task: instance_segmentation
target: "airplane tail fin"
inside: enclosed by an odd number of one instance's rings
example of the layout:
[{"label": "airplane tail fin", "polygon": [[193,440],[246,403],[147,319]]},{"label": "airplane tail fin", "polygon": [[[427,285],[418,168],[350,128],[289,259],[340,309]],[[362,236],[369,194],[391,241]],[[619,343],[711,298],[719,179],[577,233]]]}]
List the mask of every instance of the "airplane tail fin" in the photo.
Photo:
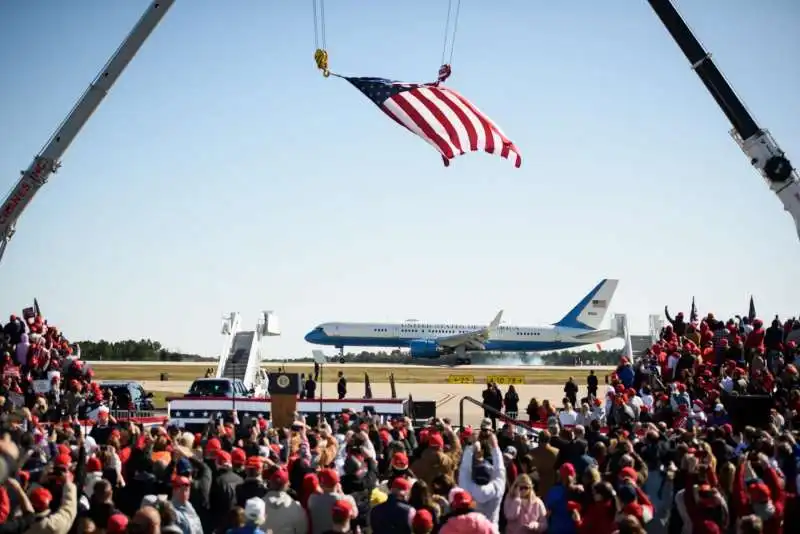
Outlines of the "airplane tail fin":
[{"label": "airplane tail fin", "polygon": [[503,311],[504,310],[500,310],[495,317],[487,327],[487,331],[490,336],[496,331],[500,324],[502,319]]},{"label": "airplane tail fin", "polygon": [[600,326],[609,308],[612,299],[618,284],[618,280],[614,279],[604,279],[594,288],[568,313],[558,322],[554,326],[594,330]]}]

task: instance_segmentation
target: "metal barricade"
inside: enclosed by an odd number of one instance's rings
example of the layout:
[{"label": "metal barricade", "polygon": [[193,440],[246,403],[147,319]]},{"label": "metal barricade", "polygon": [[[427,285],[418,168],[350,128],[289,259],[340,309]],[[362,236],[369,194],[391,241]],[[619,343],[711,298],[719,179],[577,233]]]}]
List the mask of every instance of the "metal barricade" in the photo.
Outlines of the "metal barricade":
[{"label": "metal barricade", "polygon": [[469,402],[483,409],[484,413],[488,412],[494,415],[496,419],[505,423],[510,424],[515,427],[519,427],[525,429],[528,435],[533,442],[538,442],[538,435],[540,430],[523,421],[513,419],[500,411],[477,400],[469,396],[463,396],[459,402],[459,425],[462,429],[465,425],[464,403]]}]

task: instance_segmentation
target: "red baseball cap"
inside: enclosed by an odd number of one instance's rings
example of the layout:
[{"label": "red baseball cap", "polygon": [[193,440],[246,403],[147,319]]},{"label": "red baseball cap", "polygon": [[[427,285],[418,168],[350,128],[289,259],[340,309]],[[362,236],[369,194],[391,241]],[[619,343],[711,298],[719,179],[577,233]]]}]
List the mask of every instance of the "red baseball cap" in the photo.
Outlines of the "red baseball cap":
[{"label": "red baseball cap", "polygon": [[286,485],[289,481],[289,476],[287,470],[283,468],[279,468],[272,474],[270,478],[270,482],[276,486],[282,486]]},{"label": "red baseball cap", "polygon": [[246,469],[254,469],[261,470],[263,467],[263,461],[261,457],[257,456],[252,456],[247,459],[246,464]]},{"label": "red baseball cap", "polygon": [[107,524],[106,533],[109,534],[121,534],[125,532],[128,524],[128,517],[121,513],[117,513],[110,516]]},{"label": "red baseball cap", "polygon": [[354,511],[352,505],[348,499],[338,499],[333,505],[331,511],[334,518],[344,519],[352,517]]},{"label": "red baseball cap", "polygon": [[321,486],[328,487],[332,487],[339,483],[340,479],[338,474],[334,469],[326,468],[319,471],[318,476]]},{"label": "red baseball cap", "polygon": [[574,467],[571,463],[565,463],[559,468],[559,472],[562,477],[566,477],[568,476],[572,477],[576,476],[576,471]]},{"label": "red baseball cap", "polygon": [[429,436],[428,441],[428,447],[434,449],[442,449],[444,446],[444,440],[441,434],[438,433],[434,433]]},{"label": "red baseball cap", "polygon": [[409,465],[409,460],[407,454],[403,452],[396,452],[391,459],[391,466],[398,470],[404,470],[408,469]]},{"label": "red baseball cap", "polygon": [[218,466],[227,465],[232,465],[232,459],[231,454],[226,451],[222,450],[218,450],[216,453],[216,462]]},{"label": "red baseball cap", "polygon": [[433,517],[429,511],[425,509],[419,509],[416,513],[412,521],[412,527],[415,532],[424,531],[422,532],[427,532],[433,529],[434,525]]},{"label": "red baseball cap", "polygon": [[398,490],[406,492],[410,491],[412,487],[412,484],[410,480],[404,477],[398,477],[393,480],[391,487],[394,490]]},{"label": "red baseball cap", "polygon": [[243,449],[239,448],[233,448],[231,455],[231,461],[233,465],[240,466],[246,464],[246,455]]},{"label": "red baseball cap", "polygon": [[470,493],[463,489],[459,489],[454,491],[450,497],[450,504],[452,509],[456,510],[468,508],[473,502],[473,500]]},{"label": "red baseball cap", "polygon": [[36,512],[41,512],[48,509],[53,498],[52,494],[47,488],[41,487],[37,487],[30,493],[30,500],[33,507]]}]

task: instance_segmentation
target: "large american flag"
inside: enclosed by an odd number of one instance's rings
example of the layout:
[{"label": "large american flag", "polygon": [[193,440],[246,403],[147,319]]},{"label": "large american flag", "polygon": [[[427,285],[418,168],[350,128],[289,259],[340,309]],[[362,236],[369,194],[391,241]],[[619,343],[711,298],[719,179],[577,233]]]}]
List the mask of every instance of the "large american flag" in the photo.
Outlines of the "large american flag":
[{"label": "large american flag", "polygon": [[485,151],[513,161],[516,168],[521,167],[521,156],[516,146],[507,138],[496,124],[456,91],[438,84],[420,84],[406,83],[371,77],[344,77],[368,97],[391,118],[432,145],[441,153],[445,166],[449,166],[449,160],[468,151]]}]

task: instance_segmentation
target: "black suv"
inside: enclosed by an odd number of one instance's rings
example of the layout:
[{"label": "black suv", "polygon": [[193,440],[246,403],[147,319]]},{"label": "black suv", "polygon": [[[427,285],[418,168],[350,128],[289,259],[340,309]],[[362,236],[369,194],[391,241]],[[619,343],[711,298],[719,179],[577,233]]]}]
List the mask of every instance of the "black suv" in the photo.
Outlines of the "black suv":
[{"label": "black suv", "polygon": [[241,398],[252,397],[252,392],[247,390],[242,380],[225,378],[205,378],[201,379],[196,379],[192,384],[187,394],[188,396],[226,398]]},{"label": "black suv", "polygon": [[152,401],[153,394],[145,392],[139,383],[131,381],[101,381],[100,386],[101,390],[109,390],[113,396],[109,405],[112,410],[147,411],[155,410]]}]

